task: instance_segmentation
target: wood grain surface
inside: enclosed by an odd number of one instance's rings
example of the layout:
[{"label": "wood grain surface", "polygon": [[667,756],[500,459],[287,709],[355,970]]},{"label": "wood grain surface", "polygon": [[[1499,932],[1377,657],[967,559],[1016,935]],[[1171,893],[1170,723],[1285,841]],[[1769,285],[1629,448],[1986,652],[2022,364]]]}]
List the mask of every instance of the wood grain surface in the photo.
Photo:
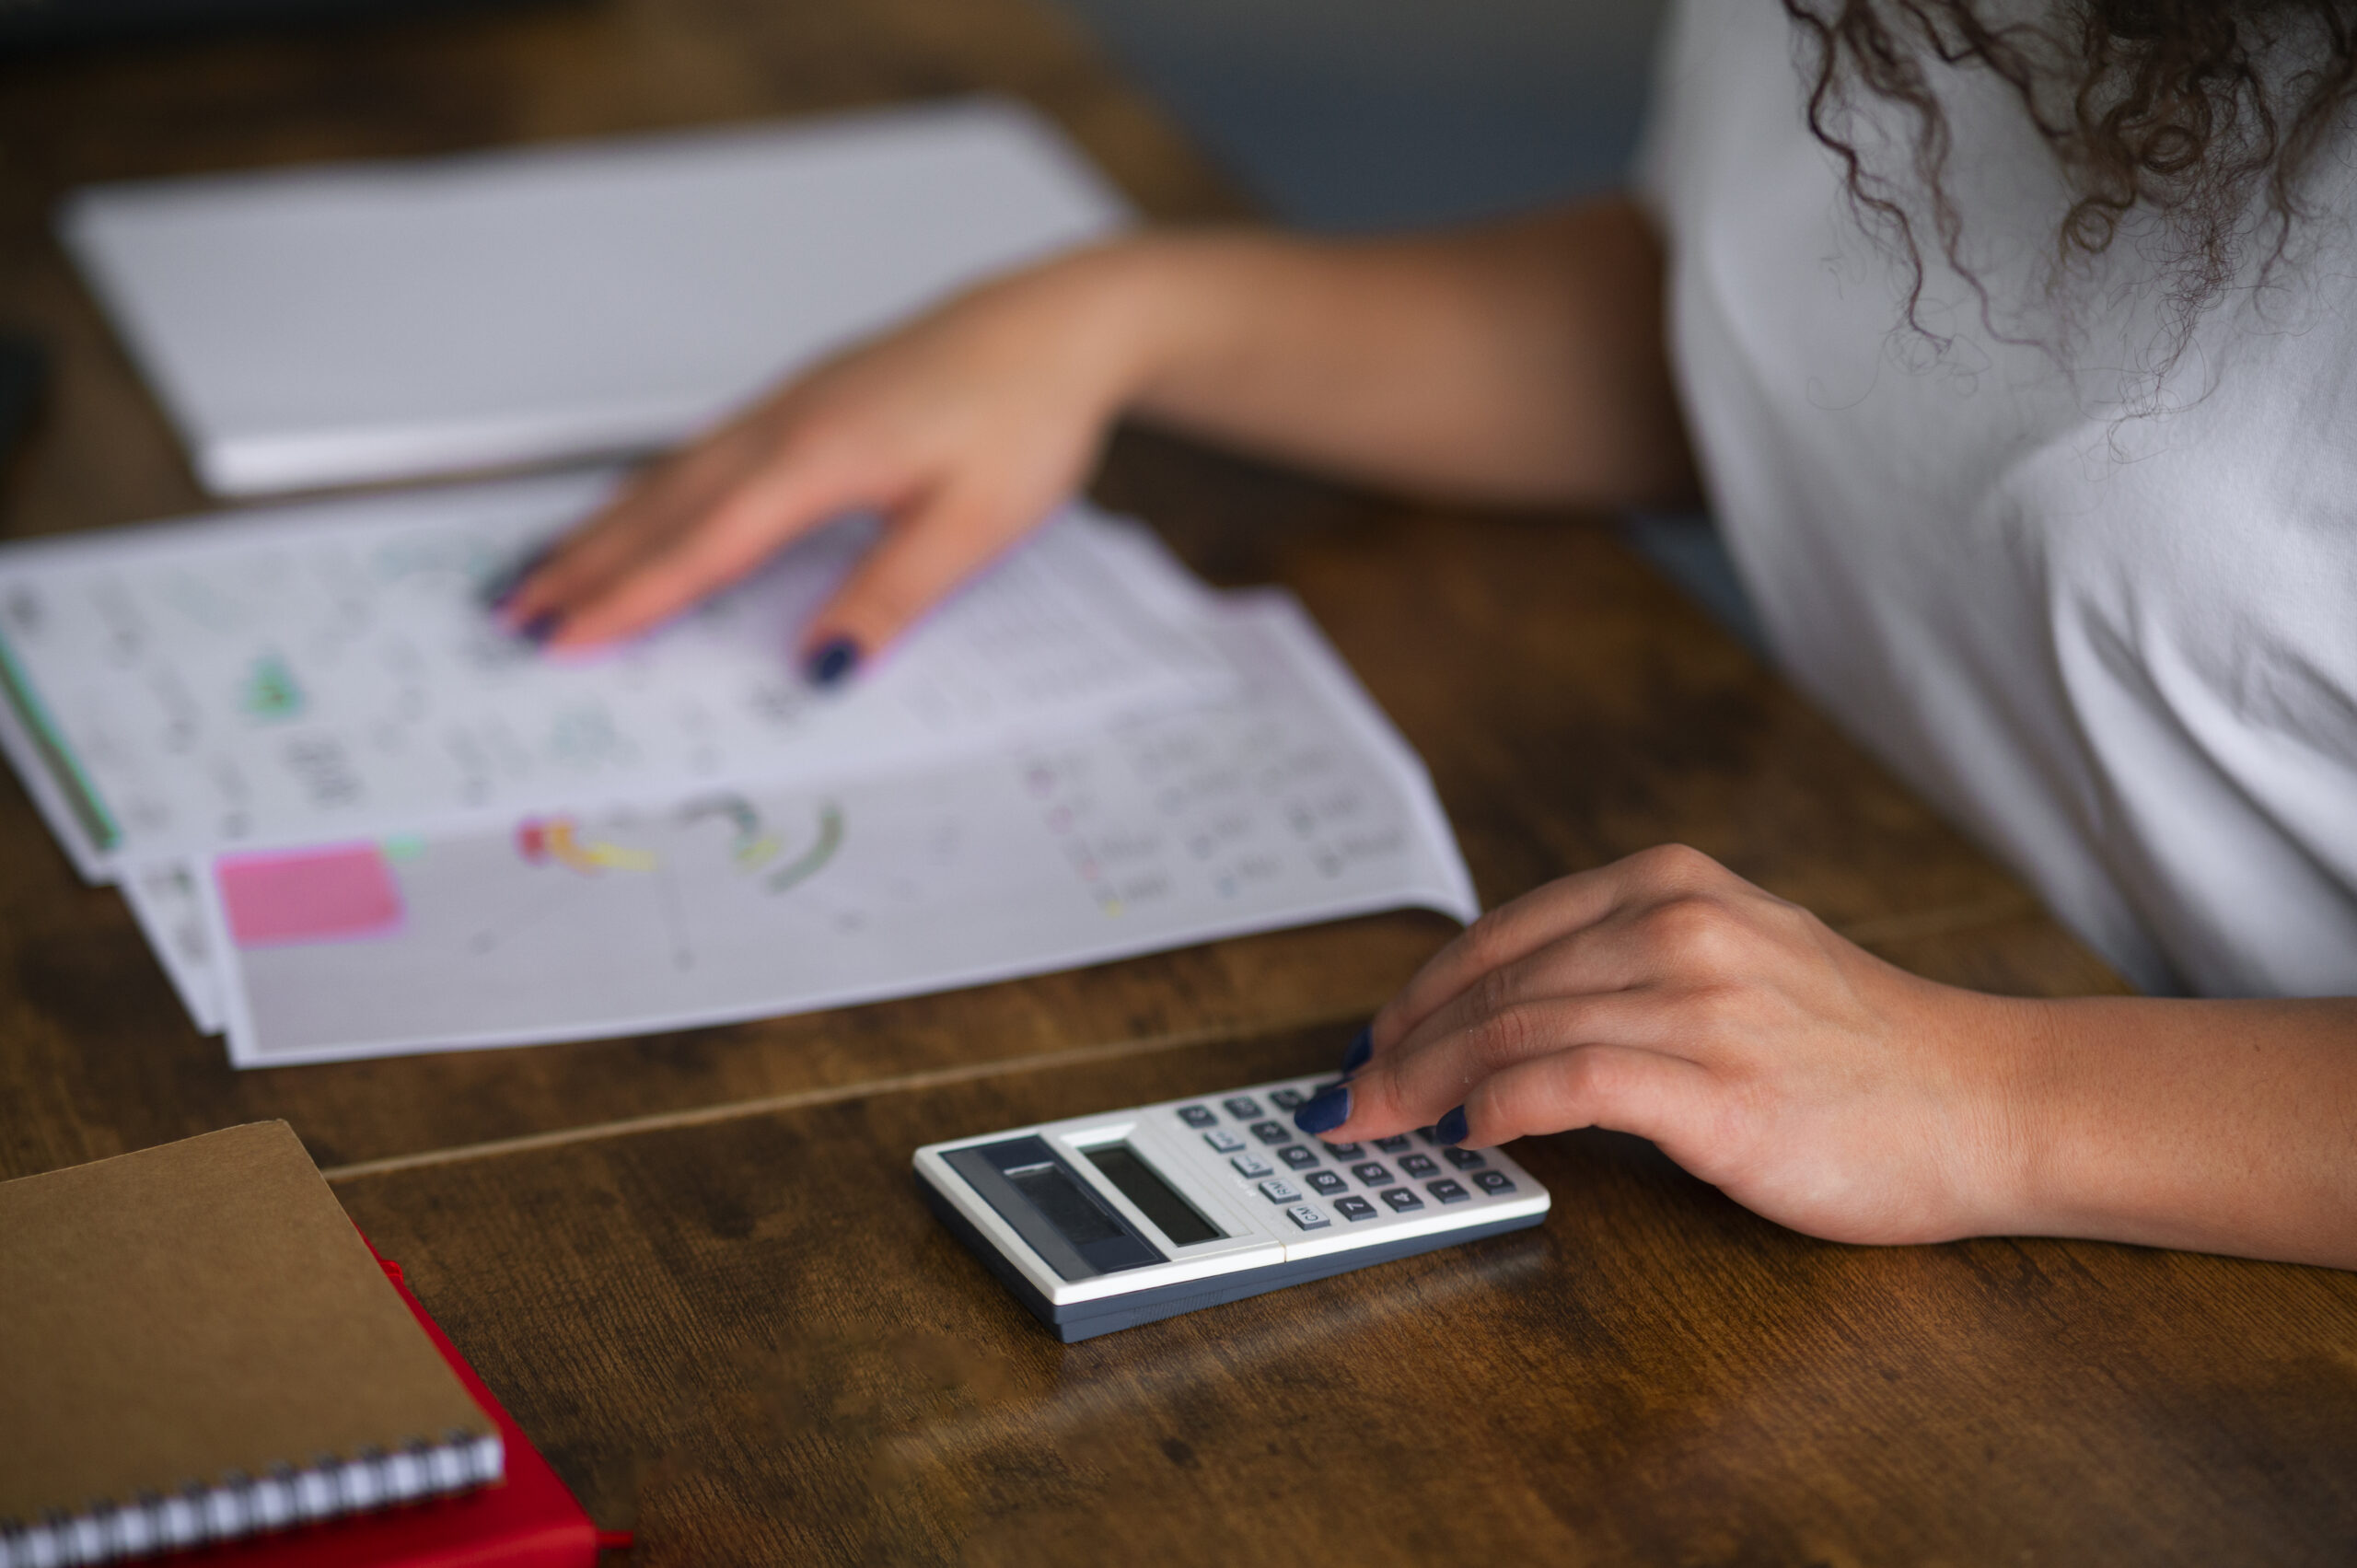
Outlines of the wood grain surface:
[{"label": "wood grain surface", "polygon": [[[1066,1347],[1043,1334],[916,1202],[907,1156],[921,1142],[1316,1069],[1451,930],[1433,915],[1375,916],[928,998],[646,1039],[237,1074],[187,1023],[115,894],[78,886],[13,781],[0,787],[0,1176],[47,1169],[263,1116],[292,1121],[360,1221],[606,1525],[639,1529],[638,1562],[1087,1562],[1306,1554],[1376,1563],[1464,1556],[1583,1563],[2349,1562],[2357,1551],[2357,1276],[2047,1240],[1883,1251],[1812,1243],[1751,1217],[1631,1139],[1572,1134],[1516,1149],[1558,1199],[1544,1228]],[[1210,579],[1296,591],[1431,766],[1486,902],[1672,838],[1693,843],[1918,973],[2023,995],[2120,988],[2010,877],[1634,559],[1599,519],[1470,513],[1389,500],[1132,431],[1115,443],[1098,496],[1147,517]],[[1028,0],[610,0],[300,37],[0,62],[0,323],[39,331],[59,359],[54,394],[30,445],[0,479],[0,533],[27,537],[202,507],[168,430],[49,235],[53,202],[77,182],[342,157],[409,155],[999,89],[1039,104],[1158,219],[1230,218],[1242,211],[1211,170],[1067,29]]]},{"label": "wood grain surface", "polygon": [[1834,1564],[2346,1562],[2357,1519],[2357,1296],[2344,1274],[2114,1247],[2008,1239],[1905,1250],[1833,1247],[1759,1221],[1630,1139],[1586,1133],[1522,1141],[1514,1153],[1555,1195],[1545,1226],[1063,1347],[1044,1333],[917,1202],[907,1152],[920,1143],[1327,1066],[1340,1041],[1328,1032],[1194,1046],[1134,1061],[1054,1069],[340,1181],[339,1195],[603,1520],[635,1523],[639,1563],[1285,1562]]}]

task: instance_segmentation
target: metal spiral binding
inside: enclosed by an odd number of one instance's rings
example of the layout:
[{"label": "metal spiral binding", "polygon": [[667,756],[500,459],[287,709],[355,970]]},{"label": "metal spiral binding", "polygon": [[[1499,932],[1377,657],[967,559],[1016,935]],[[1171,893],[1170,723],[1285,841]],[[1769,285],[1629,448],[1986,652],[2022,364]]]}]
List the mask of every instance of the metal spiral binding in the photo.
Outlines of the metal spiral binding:
[{"label": "metal spiral binding", "polygon": [[53,1512],[34,1522],[0,1521],[0,1568],[81,1568],[255,1535],[464,1492],[501,1481],[505,1467],[503,1438],[455,1430],[439,1442],[420,1440],[390,1449],[365,1449],[345,1459],[323,1454],[303,1468],[279,1464],[258,1477],[229,1470],[211,1483],[192,1481],[175,1493],[142,1494],[126,1503],[94,1501],[76,1513]]}]

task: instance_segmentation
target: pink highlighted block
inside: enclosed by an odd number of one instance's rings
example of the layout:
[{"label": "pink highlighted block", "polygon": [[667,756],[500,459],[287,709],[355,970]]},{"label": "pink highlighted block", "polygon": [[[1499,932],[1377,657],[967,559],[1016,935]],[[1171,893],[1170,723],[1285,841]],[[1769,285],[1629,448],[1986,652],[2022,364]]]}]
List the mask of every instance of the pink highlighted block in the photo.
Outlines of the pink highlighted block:
[{"label": "pink highlighted block", "polygon": [[399,888],[381,848],[372,842],[226,857],[216,862],[215,873],[234,941],[241,947],[366,937],[385,934],[400,926],[404,912]]}]

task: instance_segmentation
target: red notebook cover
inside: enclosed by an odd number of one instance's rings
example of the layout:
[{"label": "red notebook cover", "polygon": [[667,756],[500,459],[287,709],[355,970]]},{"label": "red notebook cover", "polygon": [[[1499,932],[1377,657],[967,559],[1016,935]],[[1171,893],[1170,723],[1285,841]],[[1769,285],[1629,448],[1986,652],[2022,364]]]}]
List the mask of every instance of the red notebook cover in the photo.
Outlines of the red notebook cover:
[{"label": "red notebook cover", "polygon": [[477,1491],[183,1552],[153,1561],[198,1568],[595,1568],[599,1544],[597,1529],[571,1493],[407,1288],[399,1264],[378,1258],[387,1276],[467,1390],[496,1424],[504,1440],[505,1480]]}]

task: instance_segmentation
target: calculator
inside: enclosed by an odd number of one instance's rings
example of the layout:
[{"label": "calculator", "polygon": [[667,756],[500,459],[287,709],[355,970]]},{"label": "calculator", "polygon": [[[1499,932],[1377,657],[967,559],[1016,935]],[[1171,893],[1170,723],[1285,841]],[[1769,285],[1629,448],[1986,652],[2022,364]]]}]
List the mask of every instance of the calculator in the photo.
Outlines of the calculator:
[{"label": "calculator", "polygon": [[1539,1223],[1550,1206],[1549,1192],[1502,1152],[1448,1147],[1431,1130],[1354,1144],[1327,1143],[1296,1132],[1290,1112],[1332,1079],[1283,1082],[926,1145],[913,1156],[921,1191],[940,1218],[1042,1323],[1066,1342]]}]

